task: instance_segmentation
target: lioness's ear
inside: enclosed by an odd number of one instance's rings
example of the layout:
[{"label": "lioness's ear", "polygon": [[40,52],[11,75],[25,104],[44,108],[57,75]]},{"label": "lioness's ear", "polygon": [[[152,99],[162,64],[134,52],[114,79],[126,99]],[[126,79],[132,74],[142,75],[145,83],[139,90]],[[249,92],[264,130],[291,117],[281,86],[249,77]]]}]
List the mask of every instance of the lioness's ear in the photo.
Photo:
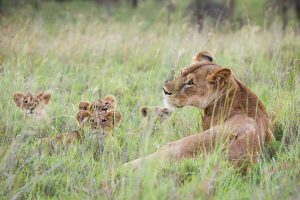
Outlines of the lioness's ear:
[{"label": "lioness's ear", "polygon": [[220,69],[207,76],[207,78],[206,78],[208,82],[216,84],[224,84],[228,82],[231,77],[231,73],[232,74],[230,69],[226,68],[221,68],[223,69]]},{"label": "lioness's ear", "polygon": [[80,102],[78,106],[79,110],[86,111],[90,110],[92,105],[92,103],[85,101],[81,101],[83,102]]},{"label": "lioness's ear", "polygon": [[43,93],[39,93],[37,96],[43,103],[44,101],[45,106],[46,105],[50,102],[51,96],[51,94],[50,93],[46,93],[42,92]]},{"label": "lioness's ear", "polygon": [[195,63],[196,62],[200,62],[205,61],[213,62],[214,60],[212,53],[208,51],[201,51],[203,52],[199,52],[194,58]]},{"label": "lioness's ear", "polygon": [[143,106],[140,110],[142,117],[147,117],[149,111],[149,107],[144,106],[144,108]]},{"label": "lioness's ear", "polygon": [[13,99],[15,103],[18,107],[21,107],[22,101],[22,99],[25,95],[24,94],[19,92],[15,92],[13,95]]},{"label": "lioness's ear", "polygon": [[91,116],[91,114],[90,113],[86,111],[80,110],[77,114],[77,116],[76,117],[79,124],[81,126],[85,125],[85,124],[89,119]]}]

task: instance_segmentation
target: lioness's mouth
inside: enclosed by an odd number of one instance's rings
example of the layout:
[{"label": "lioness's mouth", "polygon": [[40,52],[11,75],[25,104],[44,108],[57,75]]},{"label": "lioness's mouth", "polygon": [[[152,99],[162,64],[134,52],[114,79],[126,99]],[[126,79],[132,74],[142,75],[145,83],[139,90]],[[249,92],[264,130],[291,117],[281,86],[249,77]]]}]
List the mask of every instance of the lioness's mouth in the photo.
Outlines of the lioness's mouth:
[{"label": "lioness's mouth", "polygon": [[169,96],[165,95],[164,96],[164,103],[165,107],[171,111],[171,112],[175,110],[173,109],[178,106],[172,104],[172,102],[170,102]]}]

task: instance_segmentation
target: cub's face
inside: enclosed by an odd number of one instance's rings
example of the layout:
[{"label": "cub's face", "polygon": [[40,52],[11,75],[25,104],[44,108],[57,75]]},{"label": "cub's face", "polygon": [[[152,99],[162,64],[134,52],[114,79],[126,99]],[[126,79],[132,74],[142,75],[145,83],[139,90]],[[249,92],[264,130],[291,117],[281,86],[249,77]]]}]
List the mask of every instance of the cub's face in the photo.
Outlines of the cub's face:
[{"label": "cub's face", "polygon": [[87,111],[79,111],[77,114],[77,119],[78,123],[82,126],[90,126],[92,130],[96,131],[100,131],[101,134],[106,135],[111,132],[114,128],[119,126],[121,122],[122,117],[120,112],[116,111],[111,111],[107,113],[99,112],[91,113]]},{"label": "cub's face", "polygon": [[146,106],[141,108],[141,114],[143,118],[149,118],[149,121],[151,117],[155,123],[157,122],[162,123],[169,119],[171,117],[172,113],[173,112],[169,109],[165,107],[157,106],[149,107],[151,106]]},{"label": "cub's face", "polygon": [[196,62],[181,70],[181,75],[180,75],[172,80],[166,82],[163,87],[164,95],[164,101],[166,106],[171,109],[174,107],[180,108],[186,106],[192,106],[203,109],[207,108],[211,104],[217,96],[219,91],[226,85],[230,82],[231,77],[231,73],[230,69],[220,67],[208,61],[196,60],[194,61]]},{"label": "cub's face", "polygon": [[116,98],[112,95],[108,95],[103,98],[94,102],[90,102],[84,101],[79,103],[79,110],[83,110],[88,111],[92,113],[98,112],[107,113],[110,111],[114,111],[116,107]]},{"label": "cub's face", "polygon": [[51,98],[51,94],[43,92],[34,95],[30,93],[23,93],[17,92],[13,94],[13,99],[16,105],[23,110],[29,115],[35,114],[39,114],[40,113],[44,110],[45,106],[49,104]]}]

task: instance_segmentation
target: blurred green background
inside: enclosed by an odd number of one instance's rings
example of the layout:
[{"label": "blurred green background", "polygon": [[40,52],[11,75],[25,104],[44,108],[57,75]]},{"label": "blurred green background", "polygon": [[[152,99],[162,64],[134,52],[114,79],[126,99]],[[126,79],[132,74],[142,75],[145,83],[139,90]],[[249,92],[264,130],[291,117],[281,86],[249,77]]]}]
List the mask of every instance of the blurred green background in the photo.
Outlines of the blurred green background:
[{"label": "blurred green background", "polygon": [[[185,1],[173,0],[144,0],[132,1],[120,0],[108,1],[104,0],[92,1],[1,0],[0,27],[0,199],[186,199],[299,199],[300,183],[300,52],[299,19],[299,1],[293,0],[190,0]],[[201,110],[189,107],[175,110],[169,122],[163,126],[154,128],[151,122],[139,129],[143,122],[139,110],[143,106],[163,105],[162,94],[162,86],[173,69],[178,74],[181,68],[191,63],[193,55],[203,50],[211,50],[218,64],[232,69],[234,75],[256,93],[266,107],[270,117],[271,128],[276,138],[276,143],[265,147],[260,157],[260,162],[252,166],[246,174],[242,174],[232,166],[220,149],[210,154],[198,155],[194,158],[176,162],[171,161],[163,164],[146,163],[136,171],[122,168],[124,163],[141,156],[151,153],[164,144],[201,131],[202,118],[203,114]],[[57,144],[53,153],[41,145],[40,139],[78,129],[76,117],[79,101],[94,101],[108,94],[116,95],[119,110],[123,116],[122,125],[114,130],[114,135],[119,147],[108,148],[101,154],[95,156],[100,148],[98,140],[94,140],[90,133],[86,132],[87,138],[83,142],[67,146]],[[46,90],[53,95],[47,110],[50,119],[43,121],[37,121],[26,118],[19,108],[13,103],[12,94],[17,91],[37,93]],[[141,130],[134,135],[127,135],[137,130]],[[150,137],[142,137],[148,133]]]}]

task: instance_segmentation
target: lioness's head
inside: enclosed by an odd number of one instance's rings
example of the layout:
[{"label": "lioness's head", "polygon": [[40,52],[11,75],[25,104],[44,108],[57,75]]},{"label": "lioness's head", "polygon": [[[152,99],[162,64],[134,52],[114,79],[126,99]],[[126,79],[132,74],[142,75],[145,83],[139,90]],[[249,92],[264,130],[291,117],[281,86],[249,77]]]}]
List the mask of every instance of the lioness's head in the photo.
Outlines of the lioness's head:
[{"label": "lioness's head", "polygon": [[114,111],[116,108],[116,100],[115,96],[111,95],[108,95],[103,98],[93,102],[83,101],[79,103],[79,110],[83,110],[88,111],[91,113],[98,112],[102,112],[107,113],[110,111]]},{"label": "lioness's head", "polygon": [[219,93],[231,80],[231,70],[227,68],[223,68],[213,63],[213,57],[207,52],[201,52],[197,54],[192,64],[182,69],[180,75],[172,80],[167,81],[163,87],[164,95],[164,99],[165,103],[168,108],[189,106],[193,106],[199,108],[204,109],[211,105],[217,97]]},{"label": "lioness's head", "polygon": [[172,111],[169,109],[165,107],[159,106],[145,106],[141,108],[140,111],[143,118],[153,118],[154,122],[158,122],[162,123],[169,119],[172,114]]},{"label": "lioness's head", "polygon": [[16,105],[23,110],[29,115],[36,114],[40,113],[45,107],[45,106],[49,104],[51,98],[51,94],[50,93],[42,92],[35,95],[32,94],[28,92],[29,93],[25,93],[17,92],[13,94],[13,99]]},{"label": "lioness's head", "polygon": [[120,112],[116,111],[110,111],[107,113],[99,112],[91,113],[87,111],[82,111],[82,110],[77,113],[77,119],[78,123],[82,126],[88,125],[90,126],[92,130],[98,132],[99,130],[101,134],[106,135],[114,129],[114,128],[119,126],[121,122],[122,116]]}]

